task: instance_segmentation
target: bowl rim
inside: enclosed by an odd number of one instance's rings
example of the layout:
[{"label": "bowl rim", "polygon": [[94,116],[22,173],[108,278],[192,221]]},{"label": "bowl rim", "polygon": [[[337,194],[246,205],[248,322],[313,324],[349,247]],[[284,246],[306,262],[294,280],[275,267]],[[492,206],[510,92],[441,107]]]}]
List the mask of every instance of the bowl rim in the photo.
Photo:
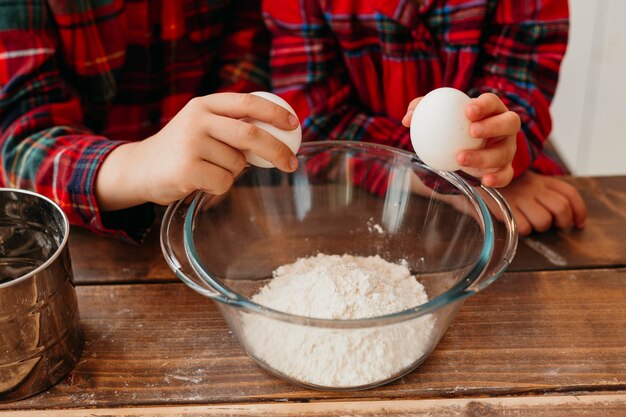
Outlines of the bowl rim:
[{"label": "bowl rim", "polygon": [[[381,149],[406,158],[412,163],[418,163],[423,168],[441,177],[461,191],[470,199],[481,219],[480,223],[483,228],[485,237],[482,249],[467,275],[461,280],[442,293],[422,304],[400,311],[380,316],[355,319],[330,319],[299,316],[273,309],[257,303],[243,296],[223,285],[209,273],[200,260],[191,232],[200,200],[209,195],[201,191],[191,195],[191,201],[185,215],[183,235],[184,252],[194,272],[202,282],[214,291],[209,291],[180,271],[175,271],[178,277],[193,289],[220,302],[276,319],[288,322],[320,327],[359,327],[393,323],[408,320],[431,312],[473,294],[468,288],[481,277],[488,267],[495,248],[495,235],[493,222],[489,211],[481,196],[457,174],[435,170],[427,166],[413,153],[388,146],[364,142],[332,141],[303,143],[302,148],[322,148],[327,150],[332,146],[350,149],[360,148]],[[168,245],[167,239],[163,234],[178,206],[189,199],[184,199],[170,205],[163,219],[162,232],[162,245]],[[167,259],[171,267],[180,266],[179,260],[173,263]],[[166,252],[166,258],[173,254]],[[214,290],[219,296],[215,297]]]},{"label": "bowl rim", "polygon": [[23,194],[35,197],[49,204],[60,214],[63,221],[64,232],[63,237],[58,247],[52,255],[43,263],[31,271],[14,279],[9,279],[8,281],[0,283],[0,289],[10,287],[28,279],[49,267],[60,255],[66,247],[69,239],[70,227],[68,218],[59,205],[51,199],[43,195],[33,191],[15,188],[4,188],[0,187],[0,193],[10,192]]}]

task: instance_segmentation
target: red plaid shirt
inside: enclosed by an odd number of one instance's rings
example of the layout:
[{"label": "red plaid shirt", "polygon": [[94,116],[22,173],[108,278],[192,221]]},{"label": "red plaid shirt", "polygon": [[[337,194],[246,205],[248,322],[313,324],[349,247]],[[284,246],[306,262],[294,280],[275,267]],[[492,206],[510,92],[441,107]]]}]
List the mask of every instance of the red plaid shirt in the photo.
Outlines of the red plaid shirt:
[{"label": "red plaid shirt", "polygon": [[[411,149],[409,131],[400,122],[410,101],[436,88],[444,86],[455,87],[475,97],[485,92],[496,93],[510,109],[518,113],[522,121],[522,129],[517,136],[517,151],[513,163],[516,176],[530,167],[546,174],[563,174],[563,168],[542,153],[542,145],[551,130],[550,103],[555,91],[560,63],[565,53],[569,26],[566,0],[321,0],[298,1],[266,0],[263,6],[265,20],[273,35],[271,61],[273,88],[293,106],[302,121],[305,140],[328,139],[360,140]],[[377,173],[367,173],[369,184],[384,183],[384,169]]]},{"label": "red plaid shirt", "polygon": [[66,0],[45,2],[0,2],[0,142],[2,147],[0,185],[33,189],[52,198],[61,205],[73,224],[83,225],[99,232],[116,234],[122,237],[139,238],[151,221],[151,207],[144,206],[114,213],[100,214],[95,197],[95,177],[102,161],[113,148],[123,142],[141,140],[155,133],[175,115],[192,97],[220,91],[249,91],[268,88],[267,58],[269,40],[261,18],[260,0],[187,1],[137,0]]}]

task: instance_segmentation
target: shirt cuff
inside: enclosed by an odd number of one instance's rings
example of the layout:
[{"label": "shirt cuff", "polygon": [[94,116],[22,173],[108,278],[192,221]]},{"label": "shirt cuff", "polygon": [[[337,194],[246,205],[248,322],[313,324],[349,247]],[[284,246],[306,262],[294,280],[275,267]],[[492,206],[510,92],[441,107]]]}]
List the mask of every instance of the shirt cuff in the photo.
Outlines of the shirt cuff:
[{"label": "shirt cuff", "polygon": [[116,147],[127,142],[119,141],[114,141],[104,138],[96,138],[85,147],[80,154],[68,185],[68,190],[72,207],[71,212],[70,223],[84,227],[98,234],[136,243],[140,243],[149,230],[154,220],[154,206],[150,203],[111,212],[101,212],[96,197],[96,178],[104,160]]}]

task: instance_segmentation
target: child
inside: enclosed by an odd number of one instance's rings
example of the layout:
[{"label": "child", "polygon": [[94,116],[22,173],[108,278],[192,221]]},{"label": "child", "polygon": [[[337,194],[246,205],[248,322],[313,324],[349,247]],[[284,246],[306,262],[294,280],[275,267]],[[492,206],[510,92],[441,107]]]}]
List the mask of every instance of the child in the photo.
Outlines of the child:
[{"label": "child", "polygon": [[267,133],[238,119],[248,117],[272,123],[278,128],[290,130],[297,126],[297,120],[281,107],[253,95],[232,93],[268,89],[267,58],[269,40],[262,21],[259,1],[181,2],[160,0],[88,2],[66,0],[50,2],[4,2],[0,4],[0,140],[2,147],[0,186],[30,188],[50,197],[60,204],[72,223],[85,226],[95,231],[135,240],[140,239],[152,221],[152,206],[148,202],[168,204],[199,188],[214,193],[224,193],[246,164],[242,151],[248,149],[285,171],[296,170],[297,160],[286,146]]},{"label": "child", "polygon": [[271,59],[273,88],[294,106],[303,123],[304,140],[327,139],[366,140],[411,150],[408,127],[411,113],[419,97],[437,87],[450,86],[466,92],[476,99],[467,107],[466,114],[473,122],[469,133],[478,138],[487,138],[488,144],[483,150],[458,153],[457,161],[486,185],[499,187],[511,205],[521,234],[546,230],[553,225],[563,228],[584,226],[586,212],[583,200],[575,189],[563,181],[543,175],[561,174],[561,167],[540,152],[551,128],[549,105],[555,90],[559,66],[566,47],[568,24],[567,0],[547,0],[528,2],[509,0],[366,0],[338,1],[304,0],[289,2],[266,0],[263,5],[266,21],[273,37]]}]

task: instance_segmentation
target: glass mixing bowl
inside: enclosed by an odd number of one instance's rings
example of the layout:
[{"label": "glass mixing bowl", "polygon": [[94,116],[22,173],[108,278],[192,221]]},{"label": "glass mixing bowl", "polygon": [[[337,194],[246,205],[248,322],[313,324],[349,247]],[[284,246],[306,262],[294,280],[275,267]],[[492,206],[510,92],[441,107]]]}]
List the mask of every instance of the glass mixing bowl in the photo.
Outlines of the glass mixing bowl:
[{"label": "glass mixing bowl", "polygon": [[[169,206],[164,217],[161,232],[161,243],[165,258],[178,277],[194,290],[214,300],[232,331],[248,354],[268,371],[289,381],[316,389],[349,390],[372,388],[401,377],[423,362],[443,336],[465,298],[483,289],[500,276],[510,263],[517,246],[517,231],[509,207],[497,191],[478,185],[471,185],[457,174],[435,171],[424,165],[414,154],[376,144],[328,141],[303,144],[298,155],[300,165],[295,173],[283,173],[275,169],[248,167],[227,194],[219,196],[197,192]],[[364,319],[338,320],[295,316],[252,302],[251,297],[270,281],[277,267],[318,254],[368,256],[378,255],[389,262],[405,264],[426,289],[429,301],[397,313]]]}]

